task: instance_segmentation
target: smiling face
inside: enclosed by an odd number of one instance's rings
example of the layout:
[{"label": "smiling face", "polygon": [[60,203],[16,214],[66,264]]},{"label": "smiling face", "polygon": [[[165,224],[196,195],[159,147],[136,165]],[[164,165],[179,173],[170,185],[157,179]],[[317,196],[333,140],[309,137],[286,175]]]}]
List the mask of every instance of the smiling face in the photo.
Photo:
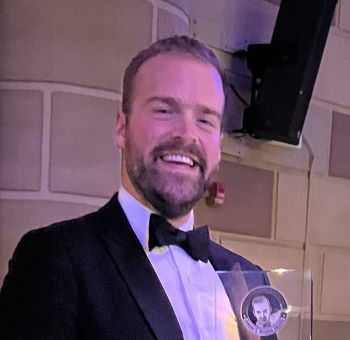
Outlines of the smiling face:
[{"label": "smiling face", "polygon": [[142,203],[170,219],[174,219],[186,216],[203,194],[210,177],[217,168],[220,160],[220,130],[224,99],[223,87],[219,73],[212,65],[199,61],[188,55],[172,53],[158,55],[148,60],[138,70],[135,80],[130,114],[126,117],[124,113],[118,113],[116,129],[116,143],[123,151],[122,181],[125,188]]}]

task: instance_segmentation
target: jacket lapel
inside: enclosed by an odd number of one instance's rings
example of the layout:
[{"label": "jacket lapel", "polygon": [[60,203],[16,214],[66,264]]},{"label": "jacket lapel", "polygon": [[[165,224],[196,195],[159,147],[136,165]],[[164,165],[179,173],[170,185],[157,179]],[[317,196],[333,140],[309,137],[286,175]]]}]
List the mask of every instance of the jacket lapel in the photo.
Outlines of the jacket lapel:
[{"label": "jacket lapel", "polygon": [[110,254],[116,266],[128,285],[133,295],[154,333],[157,339],[183,339],[182,332],[167,296],[152,266],[131,227],[120,205],[116,194],[107,205],[102,208],[98,213],[103,226],[103,232],[102,236]]}]

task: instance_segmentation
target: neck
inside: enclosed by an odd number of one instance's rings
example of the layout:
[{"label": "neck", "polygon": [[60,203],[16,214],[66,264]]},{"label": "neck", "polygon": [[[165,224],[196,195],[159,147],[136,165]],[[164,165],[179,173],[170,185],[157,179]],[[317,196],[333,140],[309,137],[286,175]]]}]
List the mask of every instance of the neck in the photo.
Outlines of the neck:
[{"label": "neck", "polygon": [[[159,214],[160,215],[161,215],[142,195],[138,193],[130,181],[124,181],[123,179],[122,184],[125,190],[138,201],[143,205],[154,212]],[[173,227],[178,228],[182,225],[191,217],[192,211],[190,211],[190,212],[184,215],[177,218],[172,219],[168,219],[168,221]]]},{"label": "neck", "polygon": [[189,212],[189,213],[185,215],[175,219],[168,220],[168,221],[173,227],[178,228],[182,225],[189,219],[191,212]]}]

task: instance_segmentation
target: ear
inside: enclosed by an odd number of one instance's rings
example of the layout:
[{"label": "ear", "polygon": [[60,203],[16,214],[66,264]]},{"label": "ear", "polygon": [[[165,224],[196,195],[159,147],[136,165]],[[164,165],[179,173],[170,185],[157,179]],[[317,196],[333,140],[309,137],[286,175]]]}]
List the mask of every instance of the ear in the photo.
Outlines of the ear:
[{"label": "ear", "polygon": [[115,143],[116,147],[120,149],[124,149],[125,143],[125,136],[126,122],[126,118],[124,113],[122,112],[118,112],[115,121]]}]

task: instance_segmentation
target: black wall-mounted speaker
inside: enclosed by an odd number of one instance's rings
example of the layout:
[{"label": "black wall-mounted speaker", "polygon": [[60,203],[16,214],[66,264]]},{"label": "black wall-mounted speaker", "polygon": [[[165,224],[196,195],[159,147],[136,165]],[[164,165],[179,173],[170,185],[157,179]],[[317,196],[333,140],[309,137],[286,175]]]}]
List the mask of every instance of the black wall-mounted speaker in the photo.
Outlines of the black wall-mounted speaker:
[{"label": "black wall-mounted speaker", "polygon": [[251,105],[244,112],[243,129],[255,138],[274,140],[297,145],[301,136],[302,130],[325,45],[337,2],[337,0],[282,0],[278,14],[272,38],[270,48],[261,48],[257,45],[248,46],[248,68],[250,64],[253,77]]}]

